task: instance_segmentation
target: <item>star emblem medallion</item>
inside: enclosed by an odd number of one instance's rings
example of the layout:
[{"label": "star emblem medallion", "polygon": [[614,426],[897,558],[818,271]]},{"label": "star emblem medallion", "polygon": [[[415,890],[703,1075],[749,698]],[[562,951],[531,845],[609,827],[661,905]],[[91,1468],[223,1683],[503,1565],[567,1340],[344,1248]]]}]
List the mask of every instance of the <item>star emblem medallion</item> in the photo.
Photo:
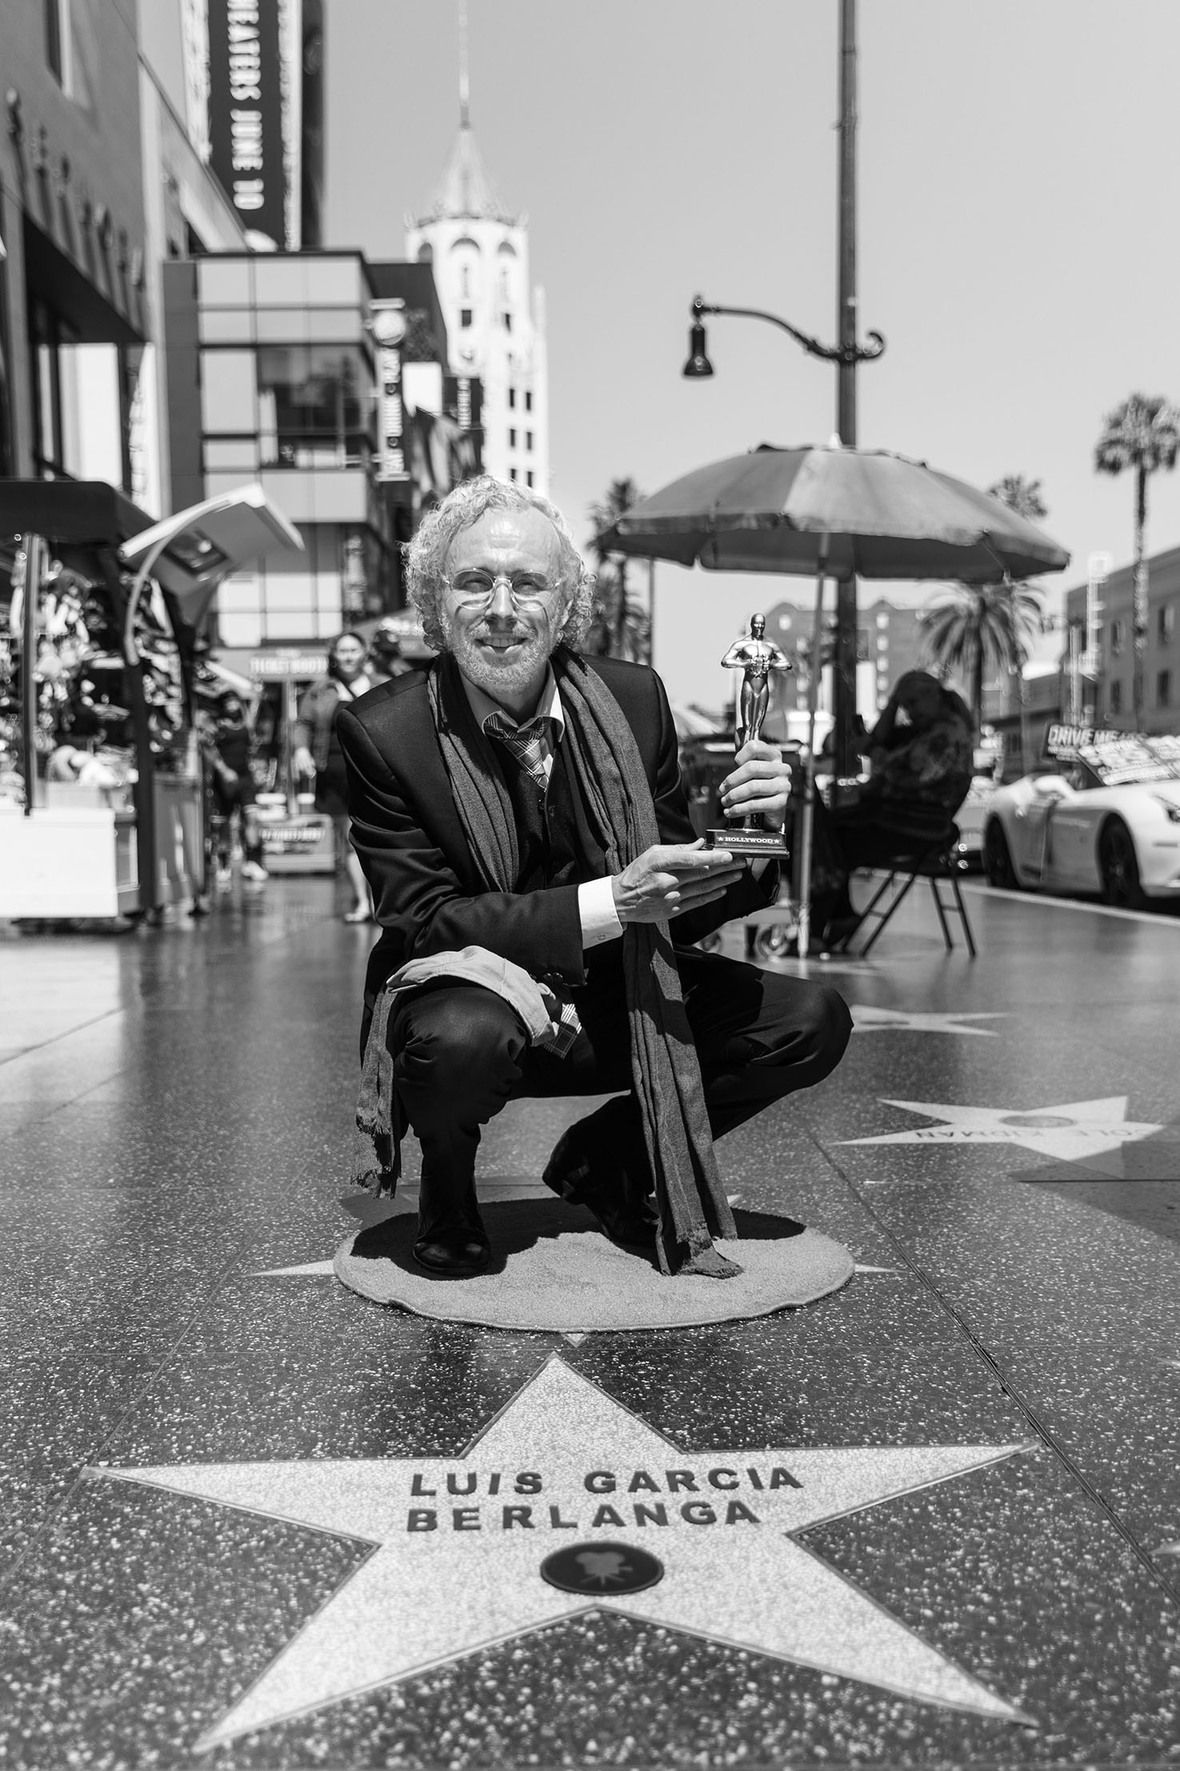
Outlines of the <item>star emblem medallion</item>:
[{"label": "star emblem medallion", "polygon": [[1011,1723],[1028,1719],[892,1615],[800,1541],[803,1530],[1007,1459],[1028,1444],[813,1447],[685,1452],[554,1354],[459,1457],[392,1457],[94,1469],[93,1477],[151,1486],[368,1543],[373,1552],[321,1606],[260,1677],[195,1744],[202,1751],[589,1612],[610,1611],[872,1685],[916,1700]]}]

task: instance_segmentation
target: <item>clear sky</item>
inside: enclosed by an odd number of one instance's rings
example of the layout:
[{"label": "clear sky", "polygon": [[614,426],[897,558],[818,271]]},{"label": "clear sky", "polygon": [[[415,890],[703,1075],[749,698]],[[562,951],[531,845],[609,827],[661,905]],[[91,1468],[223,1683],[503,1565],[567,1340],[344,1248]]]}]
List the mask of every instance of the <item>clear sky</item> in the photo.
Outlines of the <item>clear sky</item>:
[{"label": "clear sky", "polygon": [[[859,0],[858,286],[862,327],[886,334],[887,354],[858,371],[859,445],[899,450],[983,487],[1010,472],[1040,479],[1049,514],[1044,526],[1074,557],[1048,595],[1083,579],[1091,551],[1131,557],[1133,481],[1094,474],[1092,450],[1105,414],[1133,390],[1180,399],[1180,0]],[[490,176],[509,209],[528,213],[533,279],[547,291],[553,497],[587,539],[586,507],[624,474],[649,492],[689,469],[760,443],[826,442],[835,425],[836,371],[763,322],[716,318],[709,325],[712,382],[681,380],[691,298],[771,310],[829,343],[836,338],[838,0],[470,0],[471,121]],[[458,128],[458,32],[455,0],[328,0],[327,244],[401,257],[406,214],[426,207]],[[802,591],[801,581],[729,577],[658,567],[657,660],[675,695],[718,705],[723,679],[714,662],[748,611]],[[1180,470],[1151,480],[1149,549],[1180,545]]]}]

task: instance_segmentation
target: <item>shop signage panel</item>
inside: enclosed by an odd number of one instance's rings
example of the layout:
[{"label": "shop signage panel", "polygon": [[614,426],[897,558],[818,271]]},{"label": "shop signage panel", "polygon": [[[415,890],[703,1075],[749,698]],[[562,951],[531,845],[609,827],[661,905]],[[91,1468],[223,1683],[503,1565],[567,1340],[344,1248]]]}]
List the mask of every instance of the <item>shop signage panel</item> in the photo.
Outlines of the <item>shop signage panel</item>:
[{"label": "shop signage panel", "polygon": [[246,227],[267,237],[278,248],[286,246],[286,176],[284,164],[280,0],[209,0],[209,127],[212,168]]},{"label": "shop signage panel", "polygon": [[251,678],[261,681],[274,681],[294,679],[314,679],[325,675],[329,666],[326,652],[310,651],[288,654],[273,652],[258,653],[251,656],[249,666]]}]

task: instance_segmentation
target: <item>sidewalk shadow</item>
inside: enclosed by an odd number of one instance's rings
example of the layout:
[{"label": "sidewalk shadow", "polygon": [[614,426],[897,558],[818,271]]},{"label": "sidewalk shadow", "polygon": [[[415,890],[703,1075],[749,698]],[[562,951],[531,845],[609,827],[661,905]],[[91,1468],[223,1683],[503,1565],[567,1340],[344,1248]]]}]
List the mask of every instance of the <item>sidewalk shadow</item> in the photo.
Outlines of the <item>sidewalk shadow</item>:
[{"label": "sidewalk shadow", "polygon": [[[602,1233],[589,1211],[554,1198],[483,1202],[480,1212],[492,1244],[492,1260],[484,1271],[488,1274],[502,1274],[510,1259],[543,1241],[573,1235],[601,1239]],[[364,1226],[353,1240],[351,1255],[358,1260],[390,1261],[420,1281],[427,1279],[446,1285],[454,1281],[420,1267],[413,1258],[413,1245],[417,1232],[416,1213],[400,1212]],[[738,1240],[786,1240],[802,1234],[806,1226],[792,1219],[762,1212],[735,1210]],[[654,1270],[657,1263],[653,1252],[632,1248],[619,1250]]]}]

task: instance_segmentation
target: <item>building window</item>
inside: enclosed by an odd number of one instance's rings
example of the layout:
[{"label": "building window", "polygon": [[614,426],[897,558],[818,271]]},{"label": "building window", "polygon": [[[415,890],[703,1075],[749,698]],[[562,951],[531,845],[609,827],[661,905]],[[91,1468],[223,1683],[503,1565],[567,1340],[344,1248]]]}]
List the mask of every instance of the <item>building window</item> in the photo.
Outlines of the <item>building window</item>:
[{"label": "building window", "polygon": [[1173,636],[1175,617],[1175,604],[1167,604],[1160,607],[1157,612],[1157,638],[1159,643],[1165,645],[1170,643]]},{"label": "building window", "polygon": [[303,468],[346,466],[367,460],[373,447],[363,394],[371,378],[362,353],[356,346],[314,345],[261,347],[257,354],[261,464]]},{"label": "building window", "polygon": [[506,311],[502,311],[500,317],[502,326],[507,333],[511,333],[512,329],[512,314]]},{"label": "building window", "polygon": [[509,386],[507,398],[509,409],[515,409],[517,401],[517,395],[515,386]]},{"label": "building window", "polygon": [[1111,715],[1115,716],[1121,713],[1122,707],[1122,683],[1116,679],[1109,684],[1109,706]]},{"label": "building window", "polygon": [[533,470],[526,470],[526,483],[529,488],[534,488],[535,475]]},{"label": "building window", "polygon": [[518,469],[513,465],[509,470],[509,479],[514,482],[518,480]]},{"label": "building window", "polygon": [[460,311],[460,324],[461,328],[470,328],[473,323],[473,310],[469,307],[463,307]]},{"label": "building window", "polygon": [[532,451],[534,444],[534,433],[530,430],[525,433],[525,446],[527,450]]},{"label": "building window", "polygon": [[533,396],[531,391],[526,390],[524,398],[525,410],[530,413],[533,408]]},{"label": "building window", "polygon": [[508,432],[508,446],[515,448],[517,443],[517,432],[515,428],[510,428]]},{"label": "building window", "polygon": [[30,336],[35,366],[33,381],[35,456],[37,477],[51,478],[74,477],[80,470],[80,416],[76,395],[76,377],[73,366],[77,336],[66,320],[45,302],[34,297],[29,308]]},{"label": "building window", "polygon": [[1112,657],[1120,657],[1123,647],[1123,623],[1118,620],[1112,620],[1109,627],[1110,652]]},{"label": "building window", "polygon": [[1165,669],[1158,672],[1157,679],[1157,706],[1163,709],[1171,705],[1171,670]]}]

